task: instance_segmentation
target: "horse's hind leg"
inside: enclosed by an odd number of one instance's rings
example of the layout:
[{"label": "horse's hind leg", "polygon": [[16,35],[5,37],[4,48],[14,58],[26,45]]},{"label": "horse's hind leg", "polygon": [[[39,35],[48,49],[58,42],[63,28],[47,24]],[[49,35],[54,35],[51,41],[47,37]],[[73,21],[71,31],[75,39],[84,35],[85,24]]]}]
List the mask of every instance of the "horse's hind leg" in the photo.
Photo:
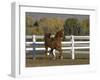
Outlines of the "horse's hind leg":
[{"label": "horse's hind leg", "polygon": [[48,55],[47,52],[48,54],[48,47],[45,47],[45,54]]}]

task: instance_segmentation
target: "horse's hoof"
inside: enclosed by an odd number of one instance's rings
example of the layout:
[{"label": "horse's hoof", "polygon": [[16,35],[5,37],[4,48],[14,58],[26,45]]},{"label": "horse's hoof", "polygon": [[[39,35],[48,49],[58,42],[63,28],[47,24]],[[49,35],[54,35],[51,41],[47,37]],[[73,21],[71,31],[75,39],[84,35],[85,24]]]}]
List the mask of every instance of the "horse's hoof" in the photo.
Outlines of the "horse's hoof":
[{"label": "horse's hoof", "polygon": [[51,55],[49,54],[51,53],[46,53],[47,56]]}]

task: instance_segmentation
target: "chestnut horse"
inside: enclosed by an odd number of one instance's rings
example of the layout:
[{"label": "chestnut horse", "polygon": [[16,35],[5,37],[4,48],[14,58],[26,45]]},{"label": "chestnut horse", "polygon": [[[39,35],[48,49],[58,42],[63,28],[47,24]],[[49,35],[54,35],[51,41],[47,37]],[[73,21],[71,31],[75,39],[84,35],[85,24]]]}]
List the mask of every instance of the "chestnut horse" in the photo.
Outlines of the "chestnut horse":
[{"label": "chestnut horse", "polygon": [[56,55],[53,54],[53,51],[56,50],[60,52],[59,58],[62,59],[63,59],[62,50],[61,46],[62,47],[61,43],[62,39],[64,36],[64,30],[61,30],[57,32],[54,37],[51,37],[51,33],[47,33],[44,35],[45,45],[45,49],[46,49],[45,53],[47,54],[48,52],[48,48],[51,48],[50,53],[52,53],[54,61],[56,59]]}]

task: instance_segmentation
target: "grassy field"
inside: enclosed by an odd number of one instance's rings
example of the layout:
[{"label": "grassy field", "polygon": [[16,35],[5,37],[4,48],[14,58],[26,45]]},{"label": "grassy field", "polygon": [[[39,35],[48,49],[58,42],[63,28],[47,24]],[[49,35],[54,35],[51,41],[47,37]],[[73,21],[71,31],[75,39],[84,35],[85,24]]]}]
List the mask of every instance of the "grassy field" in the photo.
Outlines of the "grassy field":
[{"label": "grassy field", "polygon": [[26,56],[26,67],[38,67],[42,66],[40,67],[45,66],[55,66],[68,65],[80,65],[89,64],[89,54],[76,54],[75,56],[75,60],[72,60],[71,58],[71,54],[64,54],[64,59],[62,59],[62,60],[57,58],[56,60],[53,60],[51,55],[49,56],[44,55],[46,54],[39,55],[41,54],[36,55],[36,59],[34,60],[33,61],[32,56],[33,55],[29,54],[27,55]]}]

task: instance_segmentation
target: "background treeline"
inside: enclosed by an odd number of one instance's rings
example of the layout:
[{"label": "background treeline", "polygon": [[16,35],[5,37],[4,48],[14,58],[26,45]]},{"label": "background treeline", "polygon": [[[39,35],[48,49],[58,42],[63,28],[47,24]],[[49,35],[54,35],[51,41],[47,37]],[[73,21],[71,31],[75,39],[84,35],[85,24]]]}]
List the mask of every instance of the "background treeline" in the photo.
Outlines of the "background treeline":
[{"label": "background treeline", "polygon": [[49,33],[54,34],[61,29],[65,29],[64,30],[65,35],[89,35],[89,19],[77,20],[79,19],[73,18],[69,18],[65,20],[63,20],[59,18],[49,18],[45,17],[38,20],[36,20],[31,16],[26,16],[26,35],[34,35],[32,34],[39,35],[44,35],[44,33]]}]

